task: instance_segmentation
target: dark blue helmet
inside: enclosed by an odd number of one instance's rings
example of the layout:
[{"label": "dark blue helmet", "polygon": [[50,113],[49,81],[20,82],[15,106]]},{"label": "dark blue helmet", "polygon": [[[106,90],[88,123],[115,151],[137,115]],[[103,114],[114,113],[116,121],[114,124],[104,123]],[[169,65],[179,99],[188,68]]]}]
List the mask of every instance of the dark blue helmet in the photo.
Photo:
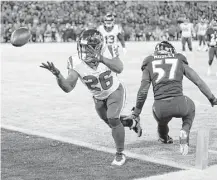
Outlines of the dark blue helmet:
[{"label": "dark blue helmet", "polygon": [[176,52],[176,51],[173,45],[171,44],[167,41],[163,41],[159,43],[158,43],[155,48],[155,53],[158,54],[175,54]]}]

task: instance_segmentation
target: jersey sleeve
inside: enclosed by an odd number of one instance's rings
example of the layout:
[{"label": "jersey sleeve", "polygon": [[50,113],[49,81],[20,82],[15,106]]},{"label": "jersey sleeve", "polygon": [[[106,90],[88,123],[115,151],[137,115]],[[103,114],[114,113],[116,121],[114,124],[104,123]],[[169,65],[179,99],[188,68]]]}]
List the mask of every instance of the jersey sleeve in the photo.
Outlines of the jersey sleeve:
[{"label": "jersey sleeve", "polygon": [[137,94],[136,106],[134,107],[136,107],[134,111],[134,114],[138,116],[141,112],[144,104],[147,98],[148,93],[150,86],[151,82],[150,77],[150,75],[147,69],[144,69],[143,71],[141,83],[140,87]]},{"label": "jersey sleeve", "polygon": [[151,61],[153,57],[154,56],[149,56],[145,58],[142,64],[141,68],[142,72],[145,68],[147,68],[148,65]]},{"label": "jersey sleeve", "polygon": [[213,97],[213,95],[211,91],[207,85],[198,75],[193,69],[186,65],[184,65],[184,72],[185,76],[197,86],[198,86],[198,87],[202,93],[206,96],[208,100],[211,100]]},{"label": "jersey sleeve", "polygon": [[188,65],[188,63],[187,59],[183,54],[179,53],[177,55],[178,59],[184,63],[184,64]]}]

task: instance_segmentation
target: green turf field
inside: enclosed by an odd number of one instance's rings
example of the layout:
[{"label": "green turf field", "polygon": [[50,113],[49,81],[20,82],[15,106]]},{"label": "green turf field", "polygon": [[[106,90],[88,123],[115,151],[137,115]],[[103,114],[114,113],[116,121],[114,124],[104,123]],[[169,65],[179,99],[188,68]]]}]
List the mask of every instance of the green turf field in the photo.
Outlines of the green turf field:
[{"label": "green turf field", "polygon": [[[83,168],[86,173],[72,172],[78,179],[86,178],[91,173],[95,177],[101,177],[105,179],[109,179],[106,169],[112,172],[114,179],[119,177],[121,173],[124,179],[145,177],[159,174],[174,170],[173,166],[169,168],[162,165],[156,169],[160,171],[151,171],[154,169],[149,169],[149,174],[144,173],[140,168],[143,166],[149,167],[150,162],[145,160],[154,160],[158,161],[162,164],[173,164],[188,168],[194,167],[196,140],[197,131],[201,128],[210,128],[209,157],[209,165],[210,167],[217,163],[217,145],[216,141],[217,137],[217,107],[212,108],[207,100],[195,85],[185,78],[184,81],[184,93],[195,101],[196,107],[196,117],[192,129],[190,140],[191,147],[189,155],[184,157],[179,154],[179,146],[178,141],[179,131],[181,127],[181,119],[174,119],[170,124],[170,134],[176,142],[172,145],[162,145],[157,142],[156,122],[152,116],[153,93],[151,88],[141,116],[141,123],[144,130],[144,135],[139,139],[134,132],[126,128],[126,152],[128,152],[130,157],[136,157],[137,160],[131,158],[125,167],[139,168],[134,175],[130,172],[125,174],[128,168],[115,171],[111,170],[109,165],[113,158],[113,154],[109,153],[114,149],[114,145],[110,130],[98,117],[95,111],[91,95],[83,84],[79,82],[74,91],[68,94],[64,93],[58,86],[54,76],[45,70],[39,67],[41,62],[52,61],[61,71],[65,76],[67,75],[66,62],[68,57],[76,53],[76,44],[72,43],[64,44],[28,44],[20,48],[16,48],[8,44],[2,44],[1,64],[2,66],[2,93],[2,118],[1,123],[3,128],[28,132],[37,135],[48,135],[54,139],[57,137],[63,140],[68,139],[69,144],[59,143],[63,145],[62,150],[68,152],[67,156],[70,156],[70,148],[76,151],[79,149],[81,153],[75,157],[70,157],[74,160],[84,158],[79,163],[79,168]],[[119,77],[126,87],[127,95],[126,104],[122,114],[129,114],[131,109],[134,105],[141,78],[141,72],[140,68],[143,58],[151,53],[156,42],[134,42],[126,44],[128,51],[126,55],[123,59],[125,68],[123,72]],[[10,145],[15,148],[26,148],[14,145],[29,143],[21,138],[26,136],[22,134],[17,135],[13,132],[2,129],[2,149],[4,150],[2,154],[2,175],[5,174],[4,178],[10,180],[10,178],[19,180],[19,178],[36,179],[34,175],[39,175],[38,171],[31,172],[31,163],[24,164],[23,158],[17,159],[13,159],[11,154],[11,159],[6,158],[10,151],[6,150]],[[207,66],[207,52],[186,52],[189,63],[200,75],[208,85],[217,97],[217,78],[214,74],[210,77],[206,76]],[[43,158],[43,153],[36,152],[38,159],[32,159],[33,161],[38,160],[38,167],[41,159],[41,167],[46,167],[42,164],[48,163],[51,168],[51,176],[56,177],[52,173],[55,168],[60,168],[55,161],[58,152],[50,147],[46,149],[47,158]],[[70,176],[70,161],[65,164],[61,164],[64,167],[59,175]],[[80,147],[78,147],[79,143],[85,146],[103,148],[104,153]],[[42,139],[43,142],[36,145],[42,148],[53,141]],[[11,165],[17,170],[15,177],[10,169]],[[173,43],[179,52],[180,48],[180,42]],[[50,176],[45,173],[38,178],[45,179]],[[217,71],[217,61],[214,61],[214,70]],[[31,143],[28,150],[31,155],[30,150],[35,143]],[[93,154],[86,158],[83,154],[88,154]],[[194,42],[194,50],[198,47]],[[53,163],[53,167],[49,162],[49,158]],[[25,155],[24,151],[20,150],[20,152]],[[38,137],[29,136],[34,139]],[[18,174],[22,174],[21,178]]]}]

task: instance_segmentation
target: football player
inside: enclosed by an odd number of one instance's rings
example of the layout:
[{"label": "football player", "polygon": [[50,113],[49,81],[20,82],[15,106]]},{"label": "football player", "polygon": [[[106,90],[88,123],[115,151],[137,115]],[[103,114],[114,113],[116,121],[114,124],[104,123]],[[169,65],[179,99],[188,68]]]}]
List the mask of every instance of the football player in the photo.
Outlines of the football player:
[{"label": "football player", "polygon": [[102,55],[103,43],[103,38],[100,32],[94,29],[91,29],[83,31],[78,39],[77,45],[78,57],[70,57],[68,61],[68,77],[64,78],[60,71],[56,68],[52,62],[42,63],[41,67],[49,70],[56,76],[57,82],[61,89],[67,93],[71,91],[75,88],[78,78],[85,84],[92,94],[95,105],[96,110],[100,118],[105,121],[112,130],[112,136],[114,140],[116,147],[117,152],[114,160],[111,165],[121,166],[125,163],[126,157],[123,151],[124,151],[125,131],[124,126],[130,127],[132,129],[141,137],[141,131],[139,121],[135,118],[134,120],[121,122],[122,117],[120,115],[122,109],[124,104],[125,98],[125,93],[123,85],[120,82],[117,76],[117,74],[121,73],[123,69],[123,64],[118,55],[114,55],[112,59],[107,58]]},{"label": "football player", "polygon": [[[212,71],[211,68],[214,57],[214,55],[217,59],[217,19],[216,19],[211,22],[210,28],[208,28],[207,33],[207,41],[208,39],[207,43],[209,48],[208,55],[209,53],[209,59],[208,63],[209,65],[207,73],[208,76],[211,75]],[[217,77],[217,73],[216,71],[216,75]]]},{"label": "football player", "polygon": [[121,26],[117,24],[115,24],[115,18],[113,14],[112,13],[108,13],[105,17],[104,20],[104,24],[99,26],[97,29],[103,35],[104,41],[104,46],[108,47],[108,48],[112,55],[116,53],[114,51],[119,47],[118,43],[119,41],[121,45],[123,50],[123,53],[126,54],[126,50],[124,36],[124,32]]},{"label": "football player", "polygon": [[[202,18],[200,22],[197,24],[196,29],[197,34],[199,42],[199,44],[198,51],[202,50],[206,51],[207,49],[206,43],[205,41],[207,40],[205,40],[207,28],[208,28],[208,24],[206,23],[206,19]],[[203,47],[202,45],[203,42]]]},{"label": "football player", "polygon": [[193,24],[189,22],[189,20],[190,19],[186,18],[183,23],[180,24],[181,33],[181,37],[182,41],[181,39],[182,45],[182,51],[185,51],[185,46],[186,42],[187,42],[189,50],[192,51],[192,36],[196,35],[195,34],[193,27]]},{"label": "football player", "polygon": [[183,156],[188,153],[189,141],[189,136],[192,125],[195,115],[195,105],[193,101],[188,97],[183,94],[183,85],[182,87],[183,76],[185,76],[194,83],[207,98],[212,106],[217,105],[217,100],[210,90],[206,84],[198,75],[193,69],[189,67],[186,57],[180,53],[176,53],[175,49],[168,41],[164,41],[156,45],[155,49],[154,54],[147,57],[144,60],[141,68],[142,70],[142,79],[140,87],[137,96],[136,105],[132,114],[125,119],[127,119],[139,117],[147,97],[148,92],[151,82],[153,87],[154,97],[155,100],[153,106],[153,115],[157,122],[158,126],[159,141],[166,144],[173,143],[173,139],[168,135],[169,131],[168,124],[173,117],[182,118],[182,127],[180,131],[180,150]]}]

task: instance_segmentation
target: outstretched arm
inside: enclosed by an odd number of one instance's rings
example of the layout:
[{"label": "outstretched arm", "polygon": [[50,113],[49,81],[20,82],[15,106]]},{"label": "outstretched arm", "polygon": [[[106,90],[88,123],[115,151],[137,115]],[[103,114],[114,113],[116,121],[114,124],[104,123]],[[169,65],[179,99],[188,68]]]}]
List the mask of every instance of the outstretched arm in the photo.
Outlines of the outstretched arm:
[{"label": "outstretched arm", "polygon": [[151,81],[150,80],[150,75],[147,69],[144,69],[143,72],[141,84],[137,94],[136,106],[133,113],[134,115],[139,116],[139,115],[141,112],[144,104],[147,98],[149,88],[150,88]]},{"label": "outstretched arm", "polygon": [[60,73],[57,77],[56,75],[57,82],[59,86],[63,91],[67,93],[73,90],[76,85],[78,78],[78,73],[72,69],[70,69],[68,75],[67,79],[66,77],[65,79],[64,76]]},{"label": "outstretched arm", "polygon": [[53,73],[54,76],[55,74],[57,81],[57,82],[60,87],[63,91],[68,93],[69,92],[73,89],[74,89],[75,86],[77,82],[78,78],[78,73],[72,69],[69,69],[69,73],[67,78],[65,79],[58,69],[56,68],[52,62],[47,62],[47,65],[46,63],[42,63],[42,65],[40,67],[44,68],[48,70]]},{"label": "outstretched arm", "polygon": [[206,84],[198,75],[193,69],[188,66],[189,65],[184,64],[183,67],[184,65],[184,75],[196,85],[197,85],[201,92],[205,95],[212,105],[216,105],[216,100],[215,96],[214,96],[209,88]]}]

